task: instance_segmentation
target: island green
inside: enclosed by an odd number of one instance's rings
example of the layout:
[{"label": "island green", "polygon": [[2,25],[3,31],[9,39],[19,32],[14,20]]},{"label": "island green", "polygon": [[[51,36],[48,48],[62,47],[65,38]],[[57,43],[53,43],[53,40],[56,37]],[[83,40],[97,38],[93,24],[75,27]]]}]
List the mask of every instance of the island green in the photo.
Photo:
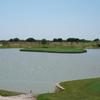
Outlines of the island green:
[{"label": "island green", "polygon": [[27,48],[19,50],[22,51],[35,52],[42,52],[55,53],[83,53],[87,51],[85,49],[77,48],[71,48],[57,47],[53,48],[49,47],[42,47],[40,48]]}]

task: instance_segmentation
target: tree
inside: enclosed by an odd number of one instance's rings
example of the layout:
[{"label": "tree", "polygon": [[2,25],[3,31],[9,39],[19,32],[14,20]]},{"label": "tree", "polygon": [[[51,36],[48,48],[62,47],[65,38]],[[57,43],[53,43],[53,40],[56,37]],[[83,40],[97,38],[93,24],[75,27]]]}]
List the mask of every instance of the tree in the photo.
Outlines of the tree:
[{"label": "tree", "polygon": [[47,40],[46,39],[42,39],[41,42],[43,44],[47,44]]},{"label": "tree", "polygon": [[69,38],[68,37],[67,42],[80,42],[81,40],[77,38]]},{"label": "tree", "polygon": [[18,38],[12,38],[14,39],[10,39],[9,42],[19,42],[21,40]]},{"label": "tree", "polygon": [[62,42],[64,40],[62,38],[58,38],[58,42]]},{"label": "tree", "polygon": [[59,40],[55,38],[54,37],[53,42],[57,42]]},{"label": "tree", "polygon": [[12,42],[13,42],[13,39],[11,39],[7,41]]},{"label": "tree", "polygon": [[13,41],[17,42],[21,40],[19,38],[15,38],[14,37]]},{"label": "tree", "polygon": [[95,39],[92,41],[98,42],[99,41],[98,37],[97,39]]},{"label": "tree", "polygon": [[35,42],[36,40],[35,39],[30,37],[31,38],[27,38],[26,41],[29,42]]},{"label": "tree", "polygon": [[57,38],[59,39],[54,38],[53,41],[54,42],[62,42],[64,40],[61,38]]}]

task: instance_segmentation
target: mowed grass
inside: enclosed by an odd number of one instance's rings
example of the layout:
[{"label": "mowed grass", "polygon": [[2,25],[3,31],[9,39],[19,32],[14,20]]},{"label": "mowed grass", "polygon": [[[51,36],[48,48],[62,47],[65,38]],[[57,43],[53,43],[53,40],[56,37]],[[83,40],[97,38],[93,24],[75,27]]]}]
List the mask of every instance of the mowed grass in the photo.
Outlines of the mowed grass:
[{"label": "mowed grass", "polygon": [[66,89],[57,93],[53,93],[41,94],[37,97],[37,100],[100,100],[100,78],[94,78],[92,79],[77,80],[73,81],[65,82],[62,82],[60,85],[62,86]]},{"label": "mowed grass", "polygon": [[22,94],[22,93],[11,91],[4,90],[0,90],[0,95],[3,96],[13,96]]},{"label": "mowed grass", "polygon": [[81,53],[86,52],[86,50],[79,48],[63,48],[57,47],[53,48],[47,47],[43,47],[39,48],[29,48],[21,49],[21,51],[25,51],[36,52],[45,52],[58,53]]}]

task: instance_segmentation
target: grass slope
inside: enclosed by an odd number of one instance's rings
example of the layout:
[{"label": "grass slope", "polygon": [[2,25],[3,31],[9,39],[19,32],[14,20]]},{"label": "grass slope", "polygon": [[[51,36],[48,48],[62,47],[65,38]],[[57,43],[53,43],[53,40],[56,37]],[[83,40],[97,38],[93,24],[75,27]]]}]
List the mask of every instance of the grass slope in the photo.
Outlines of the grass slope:
[{"label": "grass slope", "polygon": [[62,91],[57,93],[53,93],[41,94],[37,97],[37,100],[100,100],[100,78],[96,78],[92,79],[78,80],[76,81],[62,82],[63,83],[59,84],[65,88],[66,89]]},{"label": "grass slope", "polygon": [[13,96],[22,94],[22,93],[11,91],[4,90],[0,90],[0,95],[3,96]]},{"label": "grass slope", "polygon": [[82,53],[86,52],[86,50],[78,48],[46,48],[40,47],[42,48],[29,48],[19,50],[22,51],[37,52],[42,52],[55,53]]}]

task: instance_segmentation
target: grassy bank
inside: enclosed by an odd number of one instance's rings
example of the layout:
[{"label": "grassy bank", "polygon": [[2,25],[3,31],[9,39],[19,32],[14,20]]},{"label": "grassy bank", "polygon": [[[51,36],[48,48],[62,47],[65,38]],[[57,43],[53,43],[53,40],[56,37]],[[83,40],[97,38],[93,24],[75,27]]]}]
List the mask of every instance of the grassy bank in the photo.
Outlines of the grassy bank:
[{"label": "grassy bank", "polygon": [[46,48],[42,47],[40,48],[31,48],[21,49],[20,51],[34,52],[42,52],[55,53],[82,53],[86,52],[86,50],[78,48],[59,48],[61,47],[57,48],[53,48],[47,47]]},{"label": "grassy bank", "polygon": [[0,90],[0,95],[3,96],[13,96],[22,94],[22,93],[11,91],[4,90]]},{"label": "grassy bank", "polygon": [[37,97],[37,100],[100,100],[100,78],[93,78],[95,79],[91,79],[79,80],[75,81],[63,82],[59,84],[66,89],[63,89],[65,90],[56,93],[52,93],[42,94]]}]

